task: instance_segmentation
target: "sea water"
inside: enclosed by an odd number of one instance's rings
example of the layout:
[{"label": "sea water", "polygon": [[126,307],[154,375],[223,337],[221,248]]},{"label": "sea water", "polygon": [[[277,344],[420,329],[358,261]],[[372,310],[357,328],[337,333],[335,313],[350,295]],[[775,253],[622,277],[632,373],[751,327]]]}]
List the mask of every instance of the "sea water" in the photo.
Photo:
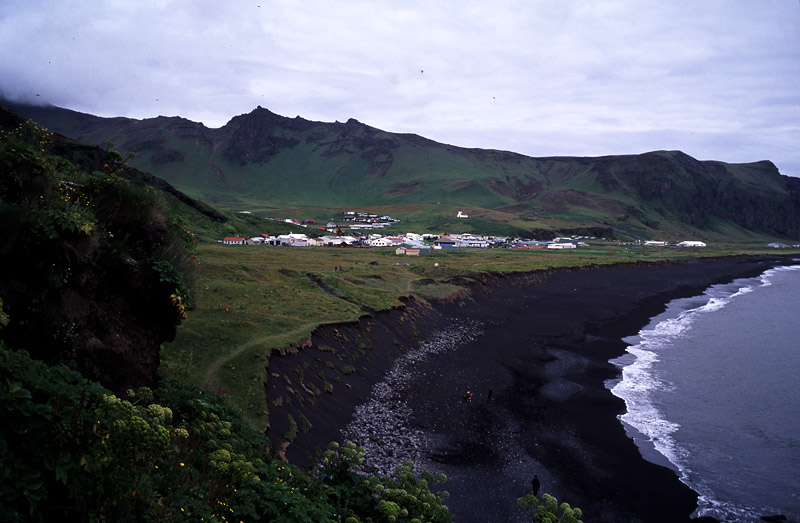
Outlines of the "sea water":
[{"label": "sea water", "polygon": [[800,520],[800,265],[770,269],[759,277],[711,287],[701,296],[673,301],[637,335],[625,340],[629,345],[626,355],[612,361],[621,368],[621,378],[607,383],[613,394],[625,400],[627,412],[619,417],[646,459],[672,467],[683,481],[699,495],[697,516],[713,516],[723,521],[758,521],[761,515],[784,514],[791,520]]}]

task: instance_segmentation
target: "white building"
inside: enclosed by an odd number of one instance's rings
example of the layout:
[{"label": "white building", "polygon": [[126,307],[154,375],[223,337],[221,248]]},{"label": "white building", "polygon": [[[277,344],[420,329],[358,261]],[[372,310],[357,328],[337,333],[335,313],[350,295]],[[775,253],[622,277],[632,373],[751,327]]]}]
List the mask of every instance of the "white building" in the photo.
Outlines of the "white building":
[{"label": "white building", "polygon": [[677,246],[682,247],[706,247],[706,243],[705,243],[701,241],[683,241],[679,243],[678,242]]},{"label": "white building", "polygon": [[457,240],[456,239],[455,247],[474,248],[488,248],[489,244],[488,240],[484,239],[472,238],[462,238]]},{"label": "white building", "polygon": [[225,237],[222,241],[223,244],[228,245],[246,245],[247,241],[244,237]]},{"label": "white building", "polygon": [[306,234],[293,233],[284,235],[280,235],[276,237],[277,242],[282,245],[299,246],[309,246],[308,238]]},{"label": "white building", "polygon": [[389,247],[394,245],[393,241],[387,238],[378,238],[369,241],[369,245],[372,247]]},{"label": "white building", "polygon": [[320,238],[323,246],[338,246],[344,244],[350,245],[354,243],[356,239],[351,236],[329,236],[327,235]]}]

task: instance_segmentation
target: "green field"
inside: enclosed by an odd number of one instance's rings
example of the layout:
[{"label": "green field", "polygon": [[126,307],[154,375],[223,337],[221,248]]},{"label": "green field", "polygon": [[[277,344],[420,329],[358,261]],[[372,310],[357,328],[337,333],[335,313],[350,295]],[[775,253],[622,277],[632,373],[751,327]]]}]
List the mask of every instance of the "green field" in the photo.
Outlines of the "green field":
[{"label": "green field", "polygon": [[429,256],[413,257],[395,255],[394,249],[312,248],[203,245],[198,248],[198,277],[196,307],[179,328],[176,340],[162,348],[162,370],[166,375],[187,380],[228,396],[250,422],[261,427],[266,424],[267,414],[262,385],[265,375],[265,364],[272,350],[280,350],[302,344],[318,325],[355,320],[368,311],[386,309],[400,304],[400,297],[412,295],[421,300],[433,301],[451,296],[463,289],[454,281],[464,282],[481,273],[527,272],[551,268],[638,262],[660,262],[690,257],[769,253],[762,244],[717,246],[700,250],[627,246],[617,243],[606,242],[573,251],[529,250],[525,251],[502,249],[437,252]]}]

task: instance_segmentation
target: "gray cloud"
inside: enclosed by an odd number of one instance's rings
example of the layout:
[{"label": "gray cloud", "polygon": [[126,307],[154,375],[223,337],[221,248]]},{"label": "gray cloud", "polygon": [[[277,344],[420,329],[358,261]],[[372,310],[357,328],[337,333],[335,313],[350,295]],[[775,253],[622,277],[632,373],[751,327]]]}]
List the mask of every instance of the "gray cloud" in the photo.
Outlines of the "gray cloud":
[{"label": "gray cloud", "polygon": [[539,1],[535,2],[309,1],[129,1],[87,2],[6,0],[0,10],[0,94],[45,102],[99,115],[141,117],[179,115],[216,127],[260,104],[282,115],[325,121],[355,119],[392,132],[412,132],[460,146],[507,149],[534,156],[624,154],[660,149],[680,149],[697,158],[741,162],[771,159],[786,174],[800,176],[800,152],[796,146],[800,132],[800,3],[787,0],[766,0],[762,2],[618,0],[599,2]]}]

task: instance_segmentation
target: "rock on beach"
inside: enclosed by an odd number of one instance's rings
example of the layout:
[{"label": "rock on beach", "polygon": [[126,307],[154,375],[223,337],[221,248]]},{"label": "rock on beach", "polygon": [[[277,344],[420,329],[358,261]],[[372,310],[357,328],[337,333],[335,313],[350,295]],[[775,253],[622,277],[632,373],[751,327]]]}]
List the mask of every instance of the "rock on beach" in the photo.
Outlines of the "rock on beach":
[{"label": "rock on beach", "polygon": [[437,333],[429,340],[399,358],[384,380],[374,385],[369,398],[365,403],[356,407],[353,420],[341,431],[344,441],[351,441],[365,449],[365,472],[381,476],[394,475],[396,467],[412,461],[418,469],[428,445],[426,433],[412,427],[410,421],[412,413],[405,400],[412,378],[420,372],[430,356],[454,350],[465,342],[477,338],[482,332],[480,322],[454,319],[450,325]]}]

